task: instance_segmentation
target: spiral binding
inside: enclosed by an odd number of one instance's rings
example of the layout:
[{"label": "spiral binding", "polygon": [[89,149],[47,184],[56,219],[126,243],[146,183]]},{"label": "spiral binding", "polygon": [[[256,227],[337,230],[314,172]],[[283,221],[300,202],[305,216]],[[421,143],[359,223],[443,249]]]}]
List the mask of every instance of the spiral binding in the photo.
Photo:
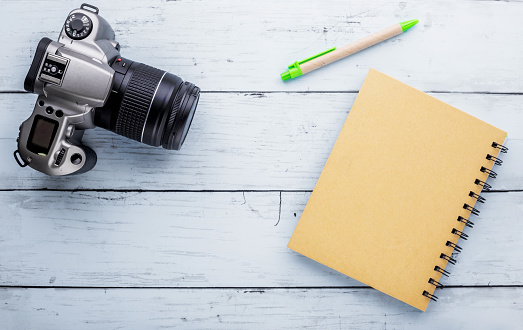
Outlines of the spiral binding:
[{"label": "spiral binding", "polygon": [[486,173],[487,173],[489,177],[494,179],[497,176],[496,172],[492,171],[492,170],[482,166],[480,170],[481,172]]},{"label": "spiral binding", "polygon": [[440,256],[440,258],[445,260],[450,263],[454,265],[456,263],[456,259],[453,258],[443,253],[441,253]]},{"label": "spiral binding", "polygon": [[429,281],[429,283],[433,285],[437,288],[442,288],[443,286],[444,285],[432,278],[430,278]]},{"label": "spiral binding", "polygon": [[470,219],[465,219],[464,217],[460,216],[459,215],[457,221],[464,223],[466,227],[473,228],[474,223],[469,220]]},{"label": "spiral binding", "polygon": [[[447,240],[444,246],[453,248],[453,254],[462,252],[462,248],[454,242]],[[479,179],[475,179],[474,184],[482,187],[482,191],[488,191],[492,189],[492,186]],[[467,203],[464,203],[462,208],[470,212],[470,215],[479,215],[480,211]],[[462,239],[466,240],[469,236],[462,231],[452,227],[451,233]],[[499,149],[499,153],[507,153],[508,148],[496,142],[492,142],[491,148]],[[485,173],[492,179],[496,178],[497,174],[493,171],[482,165],[480,172]],[[483,203],[485,202],[485,198],[470,190],[468,196],[475,199],[476,202]],[[495,163],[493,165],[502,165],[503,161],[497,157],[487,153],[486,159]],[[472,228],[474,224],[470,220],[458,215],[457,221],[464,224],[467,227]],[[456,259],[444,253],[440,253],[440,258],[451,264],[456,264]],[[434,269],[435,272],[440,273],[440,277],[443,276],[449,277],[450,273],[441,267],[436,265]],[[431,277],[427,282],[438,288],[443,288],[442,284]],[[438,297],[424,290],[422,296],[429,298],[430,300],[437,301]]]},{"label": "spiral binding", "polygon": [[423,291],[423,294],[422,295],[430,299],[430,300],[437,301],[438,297],[434,296],[436,295],[431,294],[427,291]]},{"label": "spiral binding", "polygon": [[475,198],[479,203],[483,203],[485,202],[485,198],[484,198],[477,194],[471,191],[469,192],[469,196]]},{"label": "spiral binding", "polygon": [[491,146],[494,148],[496,148],[500,149],[500,152],[503,153],[507,153],[508,149],[508,148],[496,142],[493,142]]},{"label": "spiral binding", "polygon": [[500,159],[496,157],[489,154],[487,154],[486,159],[492,161],[494,161],[494,164],[500,166],[502,165],[503,161]]},{"label": "spiral binding", "polygon": [[476,179],[474,183],[477,185],[479,185],[483,187],[482,190],[487,191],[491,190],[492,188],[492,186],[491,186],[485,182],[478,179]]},{"label": "spiral binding", "polygon": [[455,252],[460,253],[462,250],[462,248],[458,245],[450,241],[447,241],[446,244],[446,246],[451,247],[453,248]]},{"label": "spiral binding", "polygon": [[456,235],[463,239],[463,240],[467,240],[468,236],[468,235],[454,228],[453,228],[451,232],[451,233]]},{"label": "spiral binding", "polygon": [[434,271],[438,272],[447,277],[449,277],[450,274],[451,273],[438,266],[435,266],[434,269]]},{"label": "spiral binding", "polygon": [[463,206],[463,208],[469,211],[474,215],[478,216],[480,212],[480,211],[473,207],[465,203]]},{"label": "spiral binding", "polygon": [[437,287],[435,288],[442,288],[443,286],[442,284],[431,278],[430,278],[428,282],[429,283],[434,285],[435,286]]}]

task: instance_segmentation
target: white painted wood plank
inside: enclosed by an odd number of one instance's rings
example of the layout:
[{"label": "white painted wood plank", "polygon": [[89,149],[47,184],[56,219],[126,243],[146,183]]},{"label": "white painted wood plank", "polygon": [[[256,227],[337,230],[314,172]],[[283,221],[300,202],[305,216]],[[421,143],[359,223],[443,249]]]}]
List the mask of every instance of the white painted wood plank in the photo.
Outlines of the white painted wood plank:
[{"label": "white painted wood plank", "polygon": [[[55,189],[166,189],[201,190],[312,190],[319,176],[356,96],[352,93],[211,93],[202,95],[197,112],[185,143],[181,151],[172,151],[148,146],[101,129],[89,130],[82,141],[98,153],[98,164],[91,172],[73,177],[51,178],[29,168],[20,168],[12,158],[19,126],[31,113],[36,97],[29,94],[0,94],[0,102],[3,106],[4,117],[0,124],[0,153],[5,156],[0,159],[0,189],[50,188]],[[523,189],[523,174],[519,168],[523,160],[523,131],[520,127],[523,122],[523,95],[431,94],[457,107],[508,132],[510,153],[503,155],[504,165],[495,169],[499,174],[498,179],[489,181],[496,189]]]},{"label": "white painted wood plank", "polygon": [[[523,50],[523,31],[521,27],[523,3],[511,1],[421,1],[409,0],[398,2],[381,0],[377,2],[324,0],[308,1],[245,1],[239,0],[217,1],[115,1],[99,3],[100,13],[113,27],[125,57],[152,65],[179,75],[206,90],[287,90],[357,90],[369,68],[375,67],[425,91],[523,92],[523,62],[519,55]],[[0,63],[0,90],[23,90],[23,83],[38,41],[43,37],[57,38],[61,25],[69,11],[79,6],[79,1],[13,1],[3,1],[0,16],[0,30],[2,34],[3,54]],[[398,22],[418,17],[421,22],[407,33],[294,81],[283,83],[278,75],[290,64],[335,46],[340,46]]]},{"label": "white painted wood plank", "polygon": [[[310,193],[283,193],[281,200],[278,192],[167,193],[163,192],[126,193],[122,192],[77,192],[13,191],[0,193],[3,209],[0,219],[0,285],[31,286],[148,287],[238,287],[361,286],[360,283],[289,250],[286,246]],[[520,238],[523,227],[522,215],[523,193],[486,193],[487,203],[479,206],[481,217],[473,220],[477,227],[467,231],[470,240],[458,243],[465,249],[457,258],[458,264],[447,269],[453,274],[441,282],[446,285],[523,285],[523,243]]]},{"label": "white painted wood plank", "polygon": [[349,289],[309,290],[298,289],[266,290],[225,290],[147,289],[139,290],[123,289],[26,289],[10,288],[0,290],[0,317],[5,328],[72,329],[148,329],[180,327],[186,329],[302,329],[306,328],[333,329],[517,329],[523,321],[523,309],[522,304],[523,288],[453,288],[440,291],[440,301],[430,304],[426,312],[421,312],[405,304],[372,289]]}]

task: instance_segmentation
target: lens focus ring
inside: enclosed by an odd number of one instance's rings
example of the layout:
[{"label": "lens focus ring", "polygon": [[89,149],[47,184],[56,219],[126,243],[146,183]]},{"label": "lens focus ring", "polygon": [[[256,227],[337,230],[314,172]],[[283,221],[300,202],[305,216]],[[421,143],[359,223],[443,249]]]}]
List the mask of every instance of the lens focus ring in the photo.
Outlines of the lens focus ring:
[{"label": "lens focus ring", "polygon": [[121,105],[116,122],[115,132],[119,134],[141,142],[142,134],[149,110],[157,88],[165,72],[150,66],[140,63],[135,63],[139,65],[134,70],[123,96]]},{"label": "lens focus ring", "polygon": [[180,90],[177,93],[173,103],[169,118],[167,122],[166,127],[162,141],[162,144],[164,148],[170,149],[168,146],[170,138],[169,138],[173,131],[177,114],[178,114],[183,97],[185,94],[185,87],[191,84],[189,82],[185,82],[180,86]]}]

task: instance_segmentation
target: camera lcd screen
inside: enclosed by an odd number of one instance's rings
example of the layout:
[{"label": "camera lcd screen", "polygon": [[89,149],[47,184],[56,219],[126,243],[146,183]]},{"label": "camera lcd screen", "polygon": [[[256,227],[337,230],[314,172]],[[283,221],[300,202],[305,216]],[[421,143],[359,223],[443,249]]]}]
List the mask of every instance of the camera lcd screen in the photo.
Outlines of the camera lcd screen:
[{"label": "camera lcd screen", "polygon": [[30,133],[27,145],[28,150],[34,153],[43,155],[47,155],[54,139],[57,130],[59,125],[58,122],[39,115],[36,115]]}]

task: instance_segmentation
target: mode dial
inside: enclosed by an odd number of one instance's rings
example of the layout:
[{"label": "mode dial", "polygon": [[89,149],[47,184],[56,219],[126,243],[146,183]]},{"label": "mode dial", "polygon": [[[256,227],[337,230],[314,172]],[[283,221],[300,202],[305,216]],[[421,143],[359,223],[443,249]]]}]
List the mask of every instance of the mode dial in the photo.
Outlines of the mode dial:
[{"label": "mode dial", "polygon": [[65,30],[67,35],[72,39],[76,40],[80,40],[85,38],[91,33],[92,27],[92,22],[90,18],[86,15],[79,13],[72,13],[67,19],[64,25]]}]

